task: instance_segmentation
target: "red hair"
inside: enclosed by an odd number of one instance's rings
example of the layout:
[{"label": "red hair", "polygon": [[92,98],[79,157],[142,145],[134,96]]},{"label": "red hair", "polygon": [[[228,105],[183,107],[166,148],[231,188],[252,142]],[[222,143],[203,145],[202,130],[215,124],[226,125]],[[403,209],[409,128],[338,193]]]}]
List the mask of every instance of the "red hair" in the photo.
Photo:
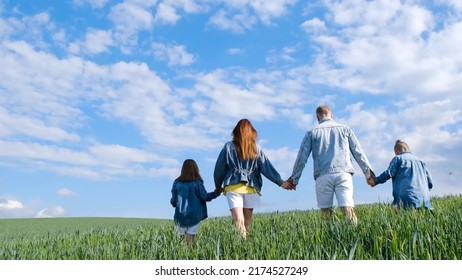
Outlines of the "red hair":
[{"label": "red hair", "polygon": [[258,154],[256,142],[258,136],[257,132],[248,119],[241,119],[233,130],[232,134],[233,138],[233,142],[236,147],[239,158],[245,160],[253,159],[257,158]]}]

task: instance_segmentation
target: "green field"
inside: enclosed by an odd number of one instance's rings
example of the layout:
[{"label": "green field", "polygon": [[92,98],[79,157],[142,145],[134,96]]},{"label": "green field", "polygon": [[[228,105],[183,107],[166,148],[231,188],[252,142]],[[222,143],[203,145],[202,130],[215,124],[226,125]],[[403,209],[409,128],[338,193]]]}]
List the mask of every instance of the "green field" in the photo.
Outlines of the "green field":
[{"label": "green field", "polygon": [[264,260],[268,259],[341,260],[353,259],[364,260],[462,260],[462,196],[449,196],[432,199],[436,211],[434,215],[426,211],[405,211],[395,214],[389,205],[382,204],[360,205],[356,207],[359,224],[354,226],[345,221],[338,210],[330,221],[321,219],[318,211],[295,211],[254,215],[252,233],[244,241],[235,230],[230,217],[210,218],[204,221],[196,238],[196,247],[190,250],[177,235],[172,220],[109,218],[63,218],[0,220],[0,259],[37,260],[59,260],[63,259],[80,260],[156,260],[195,259]]},{"label": "green field", "polygon": [[137,226],[147,226],[155,224],[167,224],[171,222],[168,220],[162,220],[135,218],[39,218],[41,219],[33,218],[29,219],[8,219],[0,220],[0,238],[15,238],[19,236],[24,237],[35,237],[69,233],[75,232],[86,232],[97,229],[116,228],[125,228]]}]

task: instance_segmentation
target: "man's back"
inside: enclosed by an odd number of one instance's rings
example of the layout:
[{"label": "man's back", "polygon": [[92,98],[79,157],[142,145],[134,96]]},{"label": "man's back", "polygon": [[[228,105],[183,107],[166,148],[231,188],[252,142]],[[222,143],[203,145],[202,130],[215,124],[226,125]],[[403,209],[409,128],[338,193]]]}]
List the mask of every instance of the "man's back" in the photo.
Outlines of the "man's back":
[{"label": "man's back", "polygon": [[346,126],[337,123],[331,119],[325,118],[319,122],[319,124],[310,131],[311,137],[311,143],[313,160],[314,164],[313,171],[315,179],[321,175],[341,172],[354,173],[354,168],[351,161],[350,144],[351,130]]}]

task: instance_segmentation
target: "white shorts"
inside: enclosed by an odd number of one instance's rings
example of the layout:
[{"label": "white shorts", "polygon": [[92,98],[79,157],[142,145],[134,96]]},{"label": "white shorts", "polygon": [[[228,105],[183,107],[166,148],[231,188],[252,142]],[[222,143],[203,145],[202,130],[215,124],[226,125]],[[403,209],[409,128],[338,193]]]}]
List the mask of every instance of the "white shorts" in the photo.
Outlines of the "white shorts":
[{"label": "white shorts", "polygon": [[179,234],[182,235],[188,234],[191,235],[196,235],[198,231],[200,224],[200,223],[197,224],[192,226],[186,227],[181,227],[181,225],[178,229]]},{"label": "white shorts", "polygon": [[353,184],[352,175],[349,173],[334,173],[330,174],[323,175],[317,178],[315,182],[316,190],[317,203],[319,208],[331,208],[333,204],[334,193],[339,207],[354,207],[353,192]]},{"label": "white shorts", "polygon": [[237,193],[230,191],[226,192],[229,208],[230,210],[236,207],[240,207],[245,208],[252,209],[258,206],[260,201],[260,195],[256,193],[249,194],[245,194]]}]

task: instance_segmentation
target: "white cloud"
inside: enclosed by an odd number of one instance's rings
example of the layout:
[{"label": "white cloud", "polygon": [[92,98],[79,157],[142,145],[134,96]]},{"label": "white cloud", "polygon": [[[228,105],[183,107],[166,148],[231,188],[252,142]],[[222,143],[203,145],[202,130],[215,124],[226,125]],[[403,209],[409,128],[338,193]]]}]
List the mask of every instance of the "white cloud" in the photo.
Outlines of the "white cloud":
[{"label": "white cloud", "polygon": [[62,44],[66,43],[66,31],[64,29],[60,29],[53,33],[52,37],[53,41],[57,42],[58,44]]},{"label": "white cloud", "polygon": [[295,162],[298,150],[291,150],[287,147],[283,147],[278,149],[265,149],[263,146],[262,148],[265,154],[279,173],[284,180],[288,178],[292,172],[293,163]]},{"label": "white cloud", "polygon": [[400,0],[392,0],[366,1],[362,0],[354,1],[347,1],[327,0],[325,3],[327,7],[331,11],[330,15],[334,22],[341,26],[369,24],[381,26],[386,25],[387,21],[395,16],[399,11],[402,5]]},{"label": "white cloud", "polygon": [[154,43],[153,45],[154,53],[155,57],[159,60],[163,61],[167,61],[169,66],[177,65],[186,66],[190,65],[195,61],[195,57],[191,54],[186,51],[186,47],[182,45],[167,45],[160,43]]},{"label": "white cloud", "polygon": [[5,109],[0,107],[0,137],[7,137],[12,135],[16,136],[18,135],[31,137],[35,138],[54,142],[69,141],[73,142],[80,140],[80,136],[73,133],[69,133],[58,127],[54,127],[48,126],[40,120],[20,115],[12,114],[8,113]]},{"label": "white cloud", "polygon": [[59,206],[56,206],[52,208],[46,208],[39,211],[36,215],[37,218],[43,218],[60,217],[64,216],[66,211],[65,210],[63,207]]},{"label": "white cloud", "polygon": [[85,4],[89,4],[92,8],[99,8],[99,9],[104,7],[110,0],[73,0],[73,3],[76,5],[81,6]]},{"label": "white cloud", "polygon": [[93,156],[97,158],[100,162],[104,163],[109,166],[117,166],[124,167],[128,163],[132,162],[137,163],[143,163],[162,162],[166,165],[173,165],[177,163],[176,161],[169,158],[162,157],[145,151],[133,148],[121,146],[122,145],[97,145],[89,148],[89,153]]},{"label": "white cloud", "polygon": [[[197,76],[196,80],[197,82],[196,86],[197,91],[206,96],[212,101],[209,105],[208,113],[212,116],[221,116],[221,118],[234,118],[238,116],[244,116],[250,119],[259,120],[267,120],[275,118],[278,107],[289,106],[299,101],[297,93],[289,88],[285,87],[290,80],[289,76],[285,78],[281,72],[267,72],[263,71],[254,73],[250,73],[246,71],[241,72],[237,69],[230,69],[230,72],[222,70]],[[233,79],[242,79],[244,86],[233,83]],[[279,93],[284,92],[284,94]]]},{"label": "white cloud", "polygon": [[2,196],[0,199],[0,218],[21,218],[44,217],[59,217],[64,216],[66,212],[64,208],[61,206],[48,207],[39,211],[34,208],[38,206],[32,203],[27,205],[15,198]]},{"label": "white cloud", "polygon": [[4,157],[19,158],[42,160],[65,163],[72,164],[95,166],[97,163],[96,159],[85,153],[73,151],[69,149],[63,148],[57,146],[43,145],[35,143],[28,143],[8,141],[0,141],[0,148],[1,146],[0,156]]},{"label": "white cloud", "polygon": [[50,170],[67,175],[83,177],[98,180],[111,178],[114,176],[125,176],[146,175],[158,166],[164,167],[178,166],[177,160],[168,157],[164,157],[145,151],[118,145],[100,145],[90,146],[87,151],[76,151],[56,146],[48,146],[35,143],[10,142],[0,140],[0,157],[4,157],[9,158],[18,162],[22,168],[28,168]]},{"label": "white cloud", "polygon": [[300,25],[302,29],[306,31],[307,32],[318,33],[325,30],[326,28],[325,22],[321,20],[318,18],[312,18],[314,19],[307,20]]},{"label": "white cloud", "polygon": [[458,0],[440,0],[436,1],[441,3],[446,4],[454,8],[457,12],[461,13],[462,11],[462,2]]},{"label": "white cloud", "polygon": [[60,188],[62,189],[59,189],[57,193],[59,196],[68,197],[72,197],[77,196],[77,193],[76,193],[69,189],[65,188]]},{"label": "white cloud", "polygon": [[274,19],[283,16],[288,12],[288,8],[297,2],[296,0],[274,0],[270,1],[260,0],[246,0],[244,1],[240,0],[228,1],[222,0],[221,2],[224,7],[222,8],[210,18],[209,23],[218,27],[224,30],[229,30],[236,33],[242,33],[250,29],[259,21],[266,25],[271,25]]},{"label": "white cloud", "polygon": [[160,3],[157,9],[157,11],[155,17],[155,21],[161,22],[163,23],[174,24],[181,18],[176,12],[175,8],[169,5],[164,3]]},{"label": "white cloud", "polygon": [[227,51],[228,54],[233,55],[239,55],[244,53],[244,50],[239,48],[229,48]]},{"label": "white cloud", "polygon": [[[52,55],[35,50],[32,46],[23,41],[3,41],[0,45],[0,64],[1,62],[0,74],[3,78],[0,82],[0,86],[8,93],[0,97],[0,104],[9,110],[9,114],[14,115],[19,114],[24,117],[20,121],[32,123],[36,126],[42,124],[26,118],[38,118],[45,125],[52,127],[69,126],[77,126],[81,120],[82,112],[77,108],[80,92],[74,88],[82,72],[82,61],[77,58],[70,58],[61,60]],[[43,61],[47,61],[46,65]]]},{"label": "white cloud", "polygon": [[48,40],[47,36],[56,32],[56,27],[54,23],[50,20],[50,15],[45,12],[41,12],[30,16],[16,17],[11,17],[4,20],[0,20],[0,26],[4,25],[5,31],[0,30],[0,39],[3,32],[7,39],[10,35],[16,36],[18,33],[22,39],[27,40],[29,44],[34,46],[34,48],[41,49],[47,49],[50,44]]},{"label": "white cloud", "polygon": [[31,218],[36,216],[37,210],[34,208],[37,206],[36,203],[25,203],[17,199],[17,198],[6,195],[0,195],[0,218]]},{"label": "white cloud", "polygon": [[216,26],[221,29],[231,31],[235,33],[243,33],[247,30],[251,28],[255,24],[257,20],[255,16],[249,14],[245,11],[239,13],[233,14],[224,10],[220,10],[213,15],[209,20],[209,24]]},{"label": "white cloud", "polygon": [[182,11],[188,14],[203,13],[207,12],[209,9],[209,5],[213,4],[213,2],[206,1],[184,0],[165,0],[158,3],[157,10],[155,16],[155,21],[168,24],[174,24],[178,22],[182,18],[180,14]]},{"label": "white cloud", "polygon": [[150,10],[154,3],[146,1],[143,4],[136,1],[126,1],[115,5],[117,6],[112,7],[109,17],[115,25],[115,32],[114,37],[119,44],[130,47],[135,46],[138,41],[138,32],[146,30],[150,30],[153,26],[154,18]]},{"label": "white cloud", "polygon": [[[362,101],[357,103],[348,105],[346,108],[349,114],[349,118],[346,120],[339,120],[346,123],[357,132],[361,133],[364,132],[369,132],[375,134],[385,130],[390,119],[389,114],[383,109],[377,108],[372,111],[362,109],[364,104]],[[335,112],[333,112],[333,113],[335,117]]]},{"label": "white cloud", "polygon": [[296,60],[291,56],[297,51],[297,47],[296,46],[294,47],[285,47],[281,49],[283,50],[272,50],[268,56],[266,58],[266,62],[271,63],[278,63],[282,61],[283,62],[291,62]]},{"label": "white cloud", "polygon": [[207,12],[209,8],[208,5],[211,4],[207,1],[187,0],[165,0],[164,2],[183,10],[187,13],[192,13]]},{"label": "white cloud", "polygon": [[[98,113],[112,120],[129,121],[139,128],[142,134],[154,143],[167,142],[178,133],[170,133],[177,130],[171,125],[176,114],[173,110],[179,107],[174,104],[179,103],[174,96],[168,96],[171,88],[144,64],[132,63],[118,63],[104,67],[76,58],[60,60],[50,54],[35,51],[26,42],[4,42],[0,47],[0,61],[4,67],[0,68],[0,75],[5,78],[0,81],[0,86],[8,92],[13,93],[0,96],[0,105],[13,111],[0,110],[0,135],[14,139],[19,136],[27,136],[54,142],[78,142],[82,140],[77,134],[69,131],[85,125],[86,115],[79,109],[80,101],[91,102]],[[32,143],[25,144],[3,141],[2,145],[23,145],[17,154],[21,157],[61,161],[52,155],[55,153],[65,155],[62,162],[77,164],[81,161],[92,162],[91,157],[82,153],[56,147],[47,147]],[[163,127],[168,128],[164,135],[157,132],[164,131]],[[43,61],[47,61],[47,67],[44,66]],[[176,142],[183,141],[181,137]],[[38,150],[44,153],[40,156]]]},{"label": "white cloud", "polygon": [[274,0],[270,1],[264,0],[250,0],[249,5],[253,8],[260,19],[264,24],[270,24],[272,19],[279,17],[287,13],[287,8],[297,2],[297,0]]},{"label": "white cloud", "polygon": [[21,201],[16,200],[8,199],[0,199],[0,211],[4,210],[19,209],[23,209],[24,207],[24,206]]},{"label": "white cloud", "polygon": [[364,1],[348,2],[328,1],[330,12],[326,17],[332,17],[336,26],[312,37],[323,49],[317,56],[309,79],[315,83],[324,83],[353,91],[378,93],[389,92],[414,92],[431,97],[437,92],[456,92],[461,83],[461,76],[456,65],[461,62],[461,50],[453,46],[460,43],[460,36],[452,36],[457,32],[461,32],[458,22],[450,22],[437,29],[434,16],[426,8],[410,3],[402,3],[398,1]]},{"label": "white cloud", "polygon": [[112,31],[108,30],[98,30],[92,29],[87,32],[86,37],[84,42],[82,43],[86,52],[90,54],[96,54],[108,51],[109,47],[114,45],[114,42],[112,38]]}]

